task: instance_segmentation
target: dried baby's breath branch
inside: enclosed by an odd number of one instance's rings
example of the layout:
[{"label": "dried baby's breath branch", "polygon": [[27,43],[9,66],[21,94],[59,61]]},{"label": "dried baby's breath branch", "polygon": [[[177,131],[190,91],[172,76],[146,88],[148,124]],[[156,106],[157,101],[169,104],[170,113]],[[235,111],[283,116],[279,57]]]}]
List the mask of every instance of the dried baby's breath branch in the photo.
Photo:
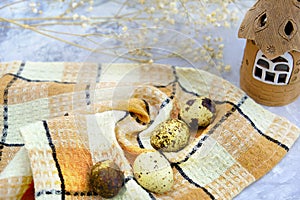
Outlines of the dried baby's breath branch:
[{"label": "dried baby's breath branch", "polygon": [[38,23],[32,24],[29,26],[34,27],[47,27],[60,25],[63,26],[82,26],[83,23],[81,22],[63,22],[57,21],[59,22],[52,22]]},{"label": "dried baby's breath branch", "polygon": [[[154,44],[162,47],[167,46],[174,46],[174,50],[188,59],[197,62],[205,61],[208,57],[220,66],[222,71],[230,69],[227,64],[223,64],[223,57],[224,43],[217,35],[211,31],[215,27],[220,27],[225,28],[229,27],[237,21],[238,17],[237,13],[241,10],[242,4],[237,2],[244,2],[241,0],[157,0],[153,1],[139,0],[114,0],[104,3],[103,7],[111,2],[115,7],[108,16],[94,10],[94,0],[56,0],[54,1],[46,0],[42,2],[30,2],[26,8],[32,11],[34,17],[23,17],[19,18],[7,17],[0,18],[0,21],[6,22],[15,26],[10,26],[6,24],[0,24],[1,27],[10,28],[18,27],[22,29],[30,30],[42,35],[88,51],[93,51],[89,44],[98,45],[98,52],[115,56],[119,56],[114,49],[127,49],[130,55],[129,59],[139,62],[149,62],[149,60],[155,61],[159,59],[179,57],[177,53],[165,53],[160,56],[153,56],[148,47]],[[176,38],[168,37],[165,31],[157,29],[155,34],[151,35],[140,28],[144,27],[153,27],[174,30],[186,35],[193,39],[188,41],[176,41]],[[64,9],[59,13],[55,12],[55,15],[49,15],[45,5],[50,5],[55,6],[57,4]],[[21,0],[0,7],[0,9],[6,9],[12,7],[16,4],[27,1]],[[101,39],[112,39],[111,45],[100,45]],[[83,38],[82,42],[73,42],[64,38],[68,36],[78,39]],[[229,5],[236,5],[236,10],[229,10]],[[197,47],[193,41],[199,42],[203,47]],[[78,30],[78,32],[68,31],[68,27],[72,30]],[[129,37],[119,37],[130,33]],[[135,29],[141,29],[137,31],[131,31]],[[26,9],[24,5],[21,9]],[[140,50],[131,50],[136,48]]]},{"label": "dried baby's breath branch", "polygon": [[68,8],[61,14],[58,16],[62,17],[68,14],[73,12],[78,8],[83,5],[87,2],[89,1],[86,0],[83,0],[79,1],[70,1],[69,4]]},{"label": "dried baby's breath branch", "polygon": [[185,3],[181,0],[179,0],[180,3],[183,8],[186,15],[187,15],[188,21],[190,23],[192,18],[188,11],[188,10],[185,5]]},{"label": "dried baby's breath branch", "polygon": [[26,1],[24,0],[19,0],[21,1],[12,2],[4,5],[0,7],[0,10],[6,8],[6,7],[10,7],[10,6],[24,2]]},{"label": "dried baby's breath branch", "polygon": [[64,43],[80,48],[90,51],[93,51],[93,49],[80,45],[77,44],[60,38],[58,37],[53,36],[49,34],[45,33],[41,31],[40,31],[34,27],[27,25],[21,24],[11,20],[0,17],[0,21],[4,21],[8,22],[17,26],[19,26],[25,29],[28,29],[45,36],[50,38],[55,39]]},{"label": "dried baby's breath branch", "polygon": [[127,4],[128,4],[128,0],[126,0],[121,6],[115,15],[116,19],[117,18],[121,17],[119,15]]},{"label": "dried baby's breath branch", "polygon": [[100,43],[94,40],[89,38],[89,37],[93,36],[97,37],[101,37],[112,38],[113,36],[97,33],[80,34],[71,33],[67,32],[55,31],[52,30],[39,28],[40,31],[49,32],[62,35],[66,35],[73,36],[86,39],[87,40],[93,43],[93,44],[100,45]]},{"label": "dried baby's breath branch", "polygon": [[41,21],[56,20],[62,21],[67,20],[72,20],[72,17],[64,17],[56,16],[53,16],[49,17],[34,17],[18,18],[11,19],[9,20],[20,21]]}]

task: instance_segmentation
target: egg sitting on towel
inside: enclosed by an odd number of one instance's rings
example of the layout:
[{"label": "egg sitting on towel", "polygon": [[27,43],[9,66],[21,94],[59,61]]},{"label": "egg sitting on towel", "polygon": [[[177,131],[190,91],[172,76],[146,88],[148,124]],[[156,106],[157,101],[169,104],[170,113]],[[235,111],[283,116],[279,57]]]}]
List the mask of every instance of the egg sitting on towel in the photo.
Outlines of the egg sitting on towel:
[{"label": "egg sitting on towel", "polygon": [[163,193],[169,191],[172,187],[174,182],[173,171],[168,160],[157,151],[153,152],[149,152],[141,153],[135,160],[133,164],[133,170],[134,176],[138,183],[144,188],[151,192],[158,193]]},{"label": "egg sitting on towel", "polygon": [[190,133],[189,128],[186,123],[180,120],[176,119],[170,119],[161,123],[154,129],[150,138],[150,142],[153,148],[157,150],[160,150],[166,152],[175,152],[180,150],[184,148],[188,143],[190,137]]},{"label": "egg sitting on towel", "polygon": [[215,104],[210,98],[206,97],[198,97],[196,98],[187,100],[182,106],[181,110],[180,111],[180,118],[184,121],[193,129],[200,127],[205,127],[207,126],[214,120],[216,112],[216,106]]},{"label": "egg sitting on towel", "polygon": [[105,198],[111,198],[117,195],[124,184],[124,174],[114,162],[109,160],[105,160],[105,161],[98,162],[92,167],[90,177],[90,186],[93,192],[94,192]]}]

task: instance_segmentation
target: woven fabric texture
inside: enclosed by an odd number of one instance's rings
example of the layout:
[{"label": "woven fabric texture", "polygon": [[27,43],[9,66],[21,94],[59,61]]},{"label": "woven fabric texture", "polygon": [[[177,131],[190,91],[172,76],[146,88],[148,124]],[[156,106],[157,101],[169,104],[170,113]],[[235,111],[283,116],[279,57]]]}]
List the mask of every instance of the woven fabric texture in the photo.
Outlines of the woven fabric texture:
[{"label": "woven fabric texture", "polygon": [[[117,64],[11,62],[0,64],[0,107],[1,111],[0,122],[1,137],[0,150],[0,199],[101,199],[100,196],[90,191],[88,182],[91,166],[100,160],[112,159],[125,174],[125,185],[114,199],[232,199],[246,187],[260,178],[274,167],[285,155],[298,137],[300,132],[299,128],[287,120],[264,109],[239,89],[223,79],[207,72],[190,68],[181,68],[167,65],[149,64]],[[151,132],[157,124],[178,115],[180,103],[197,96],[209,96],[216,104],[216,118],[208,127],[193,133],[188,145],[178,152],[164,153],[173,168],[175,182],[170,192],[162,194],[151,193],[140,186],[133,176],[132,164],[136,156],[145,151],[152,150],[149,140]]]}]

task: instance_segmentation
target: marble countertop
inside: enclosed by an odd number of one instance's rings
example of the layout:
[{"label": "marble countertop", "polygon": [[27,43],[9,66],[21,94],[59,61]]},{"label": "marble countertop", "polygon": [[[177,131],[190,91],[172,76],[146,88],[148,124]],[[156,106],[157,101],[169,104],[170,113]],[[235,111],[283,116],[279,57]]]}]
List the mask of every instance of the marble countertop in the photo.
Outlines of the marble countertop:
[{"label": "marble countertop", "polygon": [[[86,61],[90,54],[90,52],[39,34],[28,29],[12,28],[6,28],[10,24],[0,20],[0,62],[16,60],[35,61],[49,62],[56,61],[66,61],[79,62]],[[245,189],[242,193],[235,198],[235,200],[295,200],[300,199],[300,140],[297,140],[284,159],[265,176]],[[224,62],[231,65],[231,71],[219,74],[225,79],[239,87],[239,68],[241,63],[245,41],[237,38],[237,26],[227,29],[222,33],[225,46],[224,53]],[[264,107],[268,110],[282,116],[287,118],[292,122],[299,126],[300,124],[300,97],[294,102],[284,107]],[[0,17],[10,18],[17,17],[27,17],[28,12],[19,11],[7,9],[2,9]],[[107,9],[103,9],[103,4],[106,4],[110,1],[95,1],[94,7],[94,11],[105,12],[109,12],[109,9],[114,9],[113,6],[105,5]],[[75,27],[74,30],[70,28],[69,31],[83,31]],[[69,38],[76,43],[80,43],[79,39],[75,39]],[[5,3],[10,1],[4,1],[0,3],[0,9]],[[62,30],[62,26],[57,26],[54,30]],[[54,9],[52,8],[44,8],[46,9]],[[57,12],[53,10],[52,13]]]}]

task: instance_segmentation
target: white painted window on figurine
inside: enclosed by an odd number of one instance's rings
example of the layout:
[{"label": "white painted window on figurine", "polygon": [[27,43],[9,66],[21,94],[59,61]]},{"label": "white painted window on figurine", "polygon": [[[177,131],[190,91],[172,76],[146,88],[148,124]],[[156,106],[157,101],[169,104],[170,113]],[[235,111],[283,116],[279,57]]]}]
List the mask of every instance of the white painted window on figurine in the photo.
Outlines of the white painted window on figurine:
[{"label": "white painted window on figurine", "polygon": [[263,54],[261,50],[259,50],[256,57],[254,69],[253,67],[253,77],[256,79],[268,84],[277,85],[287,85],[289,82],[291,75],[292,70],[293,72],[293,57],[287,52],[283,55],[275,58],[271,60],[267,59]]}]

